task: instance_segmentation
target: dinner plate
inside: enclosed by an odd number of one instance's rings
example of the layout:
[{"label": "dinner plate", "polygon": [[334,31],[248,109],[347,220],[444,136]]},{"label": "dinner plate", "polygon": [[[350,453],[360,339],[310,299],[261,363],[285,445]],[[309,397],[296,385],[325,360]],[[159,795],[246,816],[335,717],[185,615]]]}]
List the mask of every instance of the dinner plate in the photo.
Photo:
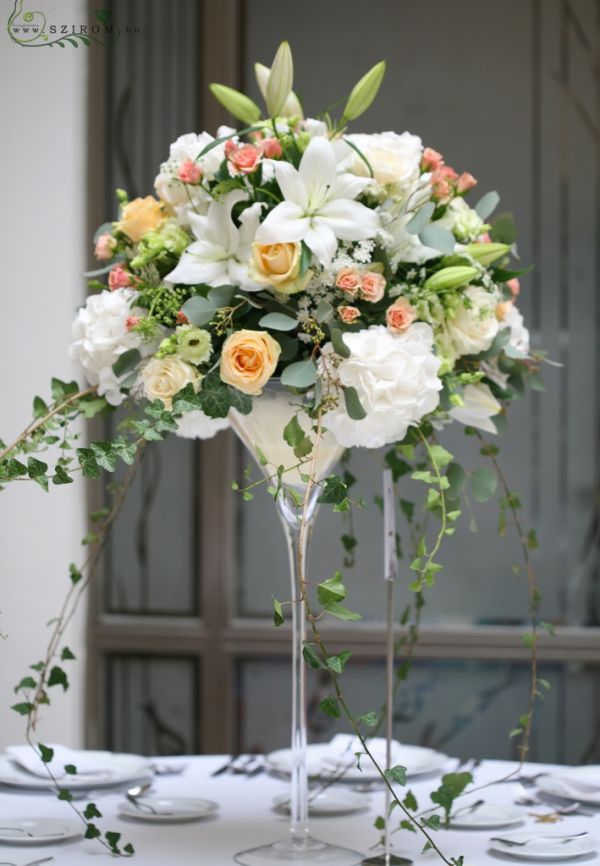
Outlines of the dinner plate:
[{"label": "dinner plate", "polygon": [[600,807],[600,765],[589,765],[580,767],[567,768],[559,773],[552,773],[537,779],[536,788],[542,793],[568,800],[580,802]]},{"label": "dinner plate", "polygon": [[[309,814],[314,815],[338,815],[347,814],[368,809],[370,805],[369,797],[346,788],[334,787],[313,794],[309,791]],[[290,814],[290,798],[287,793],[276,797],[273,802],[275,810]]]},{"label": "dinner plate", "polygon": [[214,814],[219,808],[218,804],[212,801],[203,799],[182,797],[145,797],[137,799],[135,804],[128,800],[121,801],[118,805],[118,810],[120,815],[151,823],[172,823],[196,820]]},{"label": "dinner plate", "polygon": [[[485,803],[471,812],[468,805],[457,807],[455,815],[451,816],[450,829],[495,829],[512,826],[522,823],[527,818],[523,811],[514,806],[490,803]],[[444,813],[436,812],[442,817]]]},{"label": "dinner plate", "polygon": [[[59,784],[72,790],[112,786],[122,784],[145,777],[153,775],[149,762],[146,758],[136,755],[105,752],[94,752],[93,755],[99,767],[105,768],[89,774],[83,773],[61,778]],[[25,770],[6,755],[0,755],[0,784],[8,785],[19,788],[40,789],[47,789],[55,786],[49,778],[39,777]]]},{"label": "dinner plate", "polygon": [[[346,760],[337,755],[333,757],[327,744],[312,744],[307,746],[307,768],[309,776],[317,776],[327,779],[340,777],[339,781],[364,782],[379,779],[379,775],[366,755],[361,757],[359,770],[353,752],[349,752]],[[448,756],[430,749],[418,746],[400,745],[395,751],[393,758],[394,764],[405,766],[409,777],[438,772],[442,769],[448,760]],[[287,774],[291,773],[292,763],[292,753],[290,748],[273,751],[266,757],[267,768],[273,771]]]},{"label": "dinner plate", "polygon": [[[521,860],[550,861],[560,861],[572,859],[597,851],[598,842],[591,837],[572,838],[567,842],[558,838],[552,839],[552,833],[536,835],[534,830],[526,830],[516,833],[504,834],[503,838],[517,842],[528,842],[521,846],[513,846],[497,841],[490,840],[489,847],[492,851],[509,855]],[[560,837],[561,833],[556,833],[554,837]]]},{"label": "dinner plate", "polygon": [[23,818],[17,818],[0,819],[0,843],[15,845],[32,845],[49,844],[82,836],[85,828],[81,822],[70,820],[31,817]]}]

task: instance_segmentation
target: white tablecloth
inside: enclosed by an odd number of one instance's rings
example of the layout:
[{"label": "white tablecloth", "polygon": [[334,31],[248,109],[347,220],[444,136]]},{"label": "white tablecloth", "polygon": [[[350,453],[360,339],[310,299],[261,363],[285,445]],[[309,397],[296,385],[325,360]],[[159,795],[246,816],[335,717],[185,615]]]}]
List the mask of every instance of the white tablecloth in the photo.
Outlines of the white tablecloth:
[{"label": "white tablecloth", "polygon": [[[131,866],[232,866],[234,852],[285,837],[288,819],[271,811],[273,797],[288,791],[285,781],[263,774],[250,778],[225,774],[213,779],[210,774],[227,759],[222,756],[171,759],[189,762],[183,775],[156,777],[154,788],[158,795],[203,797],[216,801],[221,806],[216,816],[188,824],[156,825],[117,817],[117,804],[124,795],[113,793],[95,794],[94,799],[104,816],[98,823],[103,829],[117,830],[123,834],[123,841],[131,841],[137,850]],[[335,842],[366,853],[379,836],[373,826],[374,817],[383,812],[382,793],[369,794],[371,811],[336,817],[312,817],[312,834],[326,841]],[[0,864],[7,862],[21,866],[43,856],[54,856],[53,866],[80,866],[116,862],[94,842],[75,840],[58,844],[28,847],[0,844]],[[438,831],[434,837],[447,856],[465,855],[465,866],[481,866],[519,860],[487,852],[487,840],[499,831]],[[22,793],[5,787],[0,790],[0,820],[5,821],[18,816],[71,818],[69,807],[45,793]],[[587,830],[600,839],[600,817],[567,816],[557,825],[540,825],[527,815],[528,811],[545,811],[545,807],[523,808],[525,823],[516,829],[546,829],[550,832],[572,833]],[[442,862],[432,851],[421,855],[422,837],[404,832],[395,835],[397,851],[408,855],[420,866]],[[516,765],[497,761],[486,761],[474,771],[476,784],[498,778],[510,771]],[[519,792],[515,784],[506,783],[489,788],[481,795],[487,802],[512,803]],[[431,805],[427,794],[439,784],[439,778],[410,782],[421,808]],[[540,772],[544,766],[530,763],[525,772]],[[600,861],[598,854],[572,862]],[[455,761],[447,769],[454,770]]]}]

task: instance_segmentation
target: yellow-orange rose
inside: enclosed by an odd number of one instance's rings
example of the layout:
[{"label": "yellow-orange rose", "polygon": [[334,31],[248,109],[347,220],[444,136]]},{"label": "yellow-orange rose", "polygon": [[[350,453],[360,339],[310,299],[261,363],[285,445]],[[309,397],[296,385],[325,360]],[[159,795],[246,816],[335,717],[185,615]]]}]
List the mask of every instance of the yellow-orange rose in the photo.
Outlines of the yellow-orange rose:
[{"label": "yellow-orange rose", "polygon": [[150,195],[143,198],[137,198],[127,204],[123,209],[120,220],[117,224],[116,228],[129,237],[132,242],[137,243],[145,233],[157,227],[165,216],[162,204]]},{"label": "yellow-orange rose", "polygon": [[266,332],[243,329],[230,335],[223,345],[220,368],[221,379],[244,393],[251,395],[260,395],[263,387],[275,371],[281,350],[279,343]]},{"label": "yellow-orange rose", "polygon": [[200,381],[200,375],[195,367],[175,356],[171,355],[161,359],[155,358],[149,361],[142,371],[144,394],[151,400],[160,399],[169,411],[172,407],[172,398],[189,383],[193,384],[196,390]]},{"label": "yellow-orange rose", "polygon": [[252,246],[252,257],[249,270],[252,278],[257,282],[272,286],[276,291],[286,294],[292,294],[302,290],[306,285],[311,275],[310,271],[299,277],[301,248],[299,243],[289,242],[285,243],[259,244],[255,242]]}]

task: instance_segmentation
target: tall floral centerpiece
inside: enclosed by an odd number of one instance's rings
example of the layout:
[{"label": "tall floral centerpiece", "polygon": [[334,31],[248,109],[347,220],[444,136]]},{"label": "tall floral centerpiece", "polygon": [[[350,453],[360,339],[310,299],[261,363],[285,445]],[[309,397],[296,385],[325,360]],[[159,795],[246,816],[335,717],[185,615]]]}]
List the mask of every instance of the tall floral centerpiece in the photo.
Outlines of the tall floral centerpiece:
[{"label": "tall floral centerpiece", "polygon": [[[314,839],[308,831],[305,698],[305,666],[327,669],[334,691],[321,705],[330,715],[344,716],[379,770],[406,819],[429,838],[434,819],[421,820],[394,794],[393,784],[402,782],[401,768],[379,768],[360,728],[373,723],[373,713],[356,716],[349,709],[338,681],[350,654],[328,655],[318,622],[324,617],[359,618],[345,603],[346,591],[339,573],[309,591],[305,570],[307,538],[320,502],[342,511],[351,507],[348,479],[333,472],[344,449],[388,447],[386,459],[396,478],[407,472],[427,487],[426,507],[441,527],[433,539],[420,538],[412,563],[410,589],[421,602],[441,568],[436,556],[443,537],[453,533],[466,474],[438,440],[452,420],[467,426],[467,432],[496,432],[495,423],[531,376],[537,378],[542,354],[533,355],[518,304],[520,270],[513,270],[514,225],[508,215],[490,221],[499,199],[494,191],[481,196],[474,207],[466,201],[477,181],[447,165],[442,155],[409,132],[350,133],[347,126],[369,108],[383,79],[384,63],[377,64],[355,85],[338,120],[327,113],[308,118],[293,90],[293,66],[289,45],[282,43],[270,68],[256,64],[257,81],[266,103],[266,115],[248,96],[220,84],[210,86],[214,95],[242,124],[242,128],[185,134],[175,141],[155,180],[156,195],[132,200],[118,190],[119,218],[96,233],[96,254],[107,282],[92,280],[93,292],[74,320],[71,357],[81,364],[90,387],[80,392],[59,381],[55,405],[42,417],[44,434],[53,418],[125,404],[130,416],[128,432],[62,457],[52,477],[37,459],[27,468],[16,459],[19,448],[45,447],[38,422],[0,455],[3,478],[28,474],[40,483],[67,483],[77,460],[85,475],[95,477],[101,468],[113,471],[118,458],[130,463],[137,446],[170,433],[204,439],[231,425],[262,469],[262,481],[233,485],[249,500],[257,483],[266,483],[283,522],[290,553],[291,588],[289,602],[274,601],[274,625],[280,625],[291,607],[293,642],[291,829],[286,839],[237,855],[239,863],[260,864],[277,862],[351,864],[361,855]],[[470,479],[477,499],[491,496],[497,480],[489,470],[480,470]],[[521,721],[521,733],[528,738],[533,704]],[[35,696],[43,692],[47,670],[43,667]],[[24,712],[34,716],[40,701],[32,700]],[[530,610],[537,604],[530,586]]]}]

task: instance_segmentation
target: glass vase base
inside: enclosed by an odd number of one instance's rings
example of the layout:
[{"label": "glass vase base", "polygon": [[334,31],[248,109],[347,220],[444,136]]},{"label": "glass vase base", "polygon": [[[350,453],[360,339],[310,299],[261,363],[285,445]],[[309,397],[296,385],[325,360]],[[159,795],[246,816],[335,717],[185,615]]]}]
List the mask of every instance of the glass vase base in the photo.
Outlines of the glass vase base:
[{"label": "glass vase base", "polygon": [[294,864],[294,866],[358,866],[363,860],[363,855],[356,851],[339,846],[326,843],[309,836],[300,842],[289,839],[284,839],[274,843],[246,850],[235,855],[234,861],[243,866],[273,866],[273,864]]},{"label": "glass vase base", "polygon": [[413,861],[407,858],[393,854],[388,855],[380,854],[362,861],[360,866],[409,866],[409,864],[413,864]]}]

